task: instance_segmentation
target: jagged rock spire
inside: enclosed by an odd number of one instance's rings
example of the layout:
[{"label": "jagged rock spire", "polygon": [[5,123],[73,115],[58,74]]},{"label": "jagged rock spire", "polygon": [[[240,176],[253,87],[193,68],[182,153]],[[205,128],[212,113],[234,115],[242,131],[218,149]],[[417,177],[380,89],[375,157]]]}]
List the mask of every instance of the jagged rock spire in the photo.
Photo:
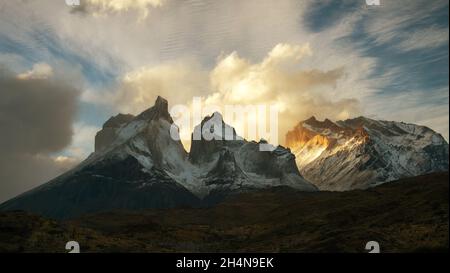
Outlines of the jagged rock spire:
[{"label": "jagged rock spire", "polygon": [[165,119],[171,123],[173,123],[173,121],[170,115],[168,108],[168,101],[160,96],[158,96],[153,107],[150,108],[141,113],[137,118],[140,119],[150,120],[155,119],[161,118]]}]

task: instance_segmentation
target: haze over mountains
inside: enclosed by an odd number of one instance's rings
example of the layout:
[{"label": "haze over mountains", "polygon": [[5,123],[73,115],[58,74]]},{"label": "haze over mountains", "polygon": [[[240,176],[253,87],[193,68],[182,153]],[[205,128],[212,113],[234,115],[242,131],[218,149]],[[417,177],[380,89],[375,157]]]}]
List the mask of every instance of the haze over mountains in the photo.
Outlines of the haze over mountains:
[{"label": "haze over mountains", "polygon": [[[69,218],[91,213],[118,209],[137,210],[149,208],[198,207],[215,204],[228,196],[244,192],[280,186],[286,186],[300,191],[313,192],[319,190],[344,190],[366,188],[403,177],[448,170],[448,145],[440,135],[425,127],[397,122],[375,121],[363,117],[334,123],[329,120],[320,122],[313,118],[302,122],[287,135],[287,143],[292,150],[279,146],[272,151],[259,151],[260,142],[248,141],[237,135],[234,129],[224,122],[219,112],[205,118],[193,131],[206,130],[213,134],[222,134],[222,140],[193,140],[190,152],[186,152],[181,141],[172,139],[170,132],[173,122],[168,110],[168,101],[158,96],[154,106],[136,116],[120,114],[109,119],[96,135],[95,152],[74,169],[47,183],[0,205],[1,210],[24,210],[55,218]],[[224,140],[225,132],[232,132],[231,140]],[[212,128],[223,128],[218,133]]]}]

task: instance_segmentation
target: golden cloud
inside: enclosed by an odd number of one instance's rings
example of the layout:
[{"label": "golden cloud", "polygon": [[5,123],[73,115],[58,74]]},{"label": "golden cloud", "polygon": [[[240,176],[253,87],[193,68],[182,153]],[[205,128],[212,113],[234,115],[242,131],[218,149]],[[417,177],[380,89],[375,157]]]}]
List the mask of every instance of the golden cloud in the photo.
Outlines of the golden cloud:
[{"label": "golden cloud", "polygon": [[200,66],[191,61],[182,61],[178,62],[172,62],[152,67],[143,67],[135,71],[128,73],[123,77],[120,88],[112,97],[112,103],[117,106],[120,111],[128,113],[136,114],[152,105],[156,97],[160,95],[164,97],[169,101],[171,105],[180,104],[184,104],[192,99],[193,96],[203,96],[207,94],[208,88],[208,76],[207,72],[200,69]]},{"label": "golden cloud", "polygon": [[[235,52],[219,58],[214,68],[210,72],[203,70],[194,62],[185,61],[166,63],[158,66],[144,67],[126,74],[123,78],[120,88],[112,95],[108,101],[116,106],[121,112],[137,114],[152,105],[155,99],[159,95],[166,97],[171,105],[184,104],[190,107],[193,97],[202,97],[202,106],[207,107],[217,106],[223,110],[226,105],[277,105],[279,110],[279,141],[284,140],[284,134],[300,121],[314,115],[319,118],[343,119],[360,114],[359,101],[353,98],[338,100],[334,100],[326,95],[335,91],[337,83],[345,74],[345,70],[342,66],[329,71],[313,69],[306,70],[301,66],[302,60],[313,54],[309,44],[301,45],[277,44],[260,63],[254,63],[241,57]],[[244,128],[243,120],[224,120],[237,128]],[[181,134],[190,135],[191,127]],[[242,136],[247,137],[245,133],[237,130]]]},{"label": "golden cloud", "polygon": [[[210,74],[210,79],[212,94],[205,98],[205,103],[214,105],[245,104],[255,105],[260,104],[277,105],[279,110],[279,140],[284,139],[284,134],[298,122],[313,115],[320,117],[334,119],[344,119],[359,113],[359,102],[354,99],[349,99],[334,101],[326,97],[327,92],[334,89],[338,81],[344,74],[344,69],[340,67],[329,71],[311,70],[305,70],[301,68],[301,60],[313,54],[309,44],[298,46],[286,44],[277,44],[260,63],[253,63],[240,57],[235,52],[219,60],[216,66]],[[239,123],[239,120],[235,120],[230,123]]]}]

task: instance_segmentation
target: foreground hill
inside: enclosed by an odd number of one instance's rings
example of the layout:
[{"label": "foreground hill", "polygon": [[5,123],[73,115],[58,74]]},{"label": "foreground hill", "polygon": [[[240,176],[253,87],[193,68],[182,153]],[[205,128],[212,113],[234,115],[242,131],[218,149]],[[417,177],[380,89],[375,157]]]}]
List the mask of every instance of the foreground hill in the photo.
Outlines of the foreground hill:
[{"label": "foreground hill", "polygon": [[415,252],[448,251],[449,243],[449,193],[448,172],[432,174],[405,179],[366,190],[357,190],[345,192],[301,192],[285,187],[274,188],[232,196],[216,206],[209,208],[154,209],[138,211],[117,211],[89,215],[63,222],[58,222],[21,212],[0,212],[0,252],[31,251],[64,252],[64,244],[69,240],[76,240],[80,243],[82,252],[261,252],[364,252],[365,243],[372,240],[380,242],[382,252]]}]

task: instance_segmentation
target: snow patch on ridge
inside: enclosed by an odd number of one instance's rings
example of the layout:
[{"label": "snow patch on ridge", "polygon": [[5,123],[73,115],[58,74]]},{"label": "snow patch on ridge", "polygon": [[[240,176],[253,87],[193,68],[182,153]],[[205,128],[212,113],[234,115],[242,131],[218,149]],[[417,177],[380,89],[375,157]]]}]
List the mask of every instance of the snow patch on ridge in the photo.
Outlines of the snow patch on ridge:
[{"label": "snow patch on ridge", "polygon": [[[443,137],[427,127],[400,122],[386,121],[379,121],[361,117],[334,123],[329,122],[322,122],[312,119],[300,123],[288,136],[301,138],[301,142],[296,142],[291,139],[289,143],[294,146],[293,151],[296,157],[296,162],[302,174],[308,179],[313,182],[322,190],[339,190],[362,189],[409,176],[414,176],[431,172],[448,170],[448,145]],[[317,141],[318,136],[323,137],[326,141]]]}]

